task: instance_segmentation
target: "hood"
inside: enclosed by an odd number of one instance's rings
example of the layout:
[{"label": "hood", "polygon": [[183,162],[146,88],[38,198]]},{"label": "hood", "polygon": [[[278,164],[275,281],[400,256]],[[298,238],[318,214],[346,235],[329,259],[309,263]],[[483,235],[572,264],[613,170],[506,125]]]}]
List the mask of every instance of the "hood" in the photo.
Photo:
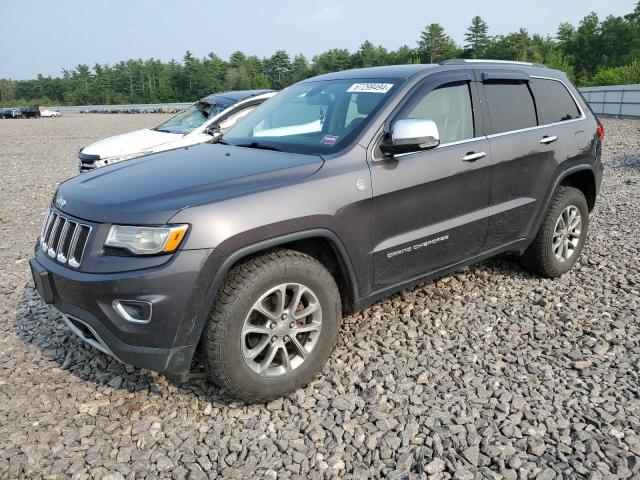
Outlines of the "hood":
[{"label": "hood", "polygon": [[215,144],[201,144],[193,147],[155,154],[97,169],[75,177],[61,184],[58,193],[66,202],[63,211],[82,219],[97,222],[129,224],[164,224],[178,211],[189,206],[213,202],[229,197],[293,182],[313,174],[322,166],[323,161],[319,156],[294,154]]},{"label": "hood", "polygon": [[184,135],[157,131],[149,129],[144,129],[111,137],[98,141],[83,148],[82,153],[89,155],[99,155],[101,159],[117,156],[129,155],[166,143],[175,141],[183,137]]}]

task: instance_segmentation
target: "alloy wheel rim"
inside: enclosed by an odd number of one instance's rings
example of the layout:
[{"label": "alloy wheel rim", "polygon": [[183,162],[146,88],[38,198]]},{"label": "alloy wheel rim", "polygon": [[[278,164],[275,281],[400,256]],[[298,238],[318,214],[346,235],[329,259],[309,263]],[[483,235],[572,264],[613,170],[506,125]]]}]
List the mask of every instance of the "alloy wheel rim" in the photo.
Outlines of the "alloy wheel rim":
[{"label": "alloy wheel rim", "polygon": [[552,244],[552,250],[557,260],[564,262],[570,259],[575,253],[579,244],[582,226],[582,222],[580,210],[575,205],[570,205],[565,208],[557,219],[554,230]]},{"label": "alloy wheel rim", "polygon": [[244,361],[255,373],[267,377],[277,377],[289,373],[302,365],[314,349],[321,331],[322,323],[322,309],[316,294],[308,287],[299,283],[284,283],[269,289],[253,304],[243,323],[240,339]]}]

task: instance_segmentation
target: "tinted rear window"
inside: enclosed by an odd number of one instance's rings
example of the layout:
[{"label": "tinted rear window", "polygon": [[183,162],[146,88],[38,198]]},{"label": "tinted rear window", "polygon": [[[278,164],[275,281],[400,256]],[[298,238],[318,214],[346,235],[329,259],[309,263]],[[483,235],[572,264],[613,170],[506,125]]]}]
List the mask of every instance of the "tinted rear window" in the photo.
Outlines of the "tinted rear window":
[{"label": "tinted rear window", "polygon": [[547,124],[565,121],[581,117],[580,113],[576,104],[565,86],[560,82],[555,80],[539,79],[533,79],[531,83],[531,87],[535,97],[541,124]]},{"label": "tinted rear window", "polygon": [[537,120],[535,107],[533,99],[527,83],[521,82],[486,82],[484,86],[487,98],[493,133],[498,133],[532,127],[537,125]]}]

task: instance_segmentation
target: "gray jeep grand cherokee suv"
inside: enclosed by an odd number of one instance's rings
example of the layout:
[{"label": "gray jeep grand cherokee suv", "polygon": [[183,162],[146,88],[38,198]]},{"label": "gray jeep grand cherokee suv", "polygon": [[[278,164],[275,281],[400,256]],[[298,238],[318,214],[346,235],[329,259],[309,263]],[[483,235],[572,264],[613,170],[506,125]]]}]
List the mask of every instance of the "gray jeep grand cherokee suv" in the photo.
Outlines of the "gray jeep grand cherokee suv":
[{"label": "gray jeep grand cherokee suv", "polygon": [[243,119],[217,142],[150,156],[100,169],[64,182],[54,197],[31,263],[35,284],[43,299],[61,311],[70,329],[90,344],[124,362],[184,379],[187,375],[199,344],[211,378],[237,397],[250,401],[273,399],[308,383],[320,370],[332,351],[343,313],[359,310],[383,297],[501,252],[519,253],[527,269],[552,278],[569,271],[581,253],[602,176],[601,151],[603,128],[564,74],[541,65],[453,60],[437,65],[392,66],[340,72],[309,79],[293,85]]}]

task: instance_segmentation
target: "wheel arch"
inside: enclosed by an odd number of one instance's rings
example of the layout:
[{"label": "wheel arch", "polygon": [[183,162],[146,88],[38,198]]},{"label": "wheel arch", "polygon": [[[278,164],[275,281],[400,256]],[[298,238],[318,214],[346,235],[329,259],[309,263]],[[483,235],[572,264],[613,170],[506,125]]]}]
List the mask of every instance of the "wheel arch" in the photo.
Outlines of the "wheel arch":
[{"label": "wheel arch", "polygon": [[357,299],[357,281],[354,269],[348,253],[342,242],[334,232],[325,228],[315,228],[291,233],[264,240],[239,248],[226,257],[221,267],[216,274],[213,282],[217,288],[226,274],[238,264],[261,253],[277,248],[288,248],[311,256],[327,268],[335,279],[342,297],[343,311],[351,312]]},{"label": "wheel arch", "polygon": [[254,257],[259,254],[277,248],[290,248],[312,256],[327,268],[336,280],[341,296],[343,312],[348,313],[352,312],[357,308],[358,294],[356,275],[350,258],[346,249],[340,239],[333,231],[323,228],[317,228],[291,233],[263,240],[241,247],[226,255],[215,272],[208,288],[191,334],[195,342],[199,341],[210,310],[216,297],[219,288],[224,278],[230,270],[240,263]]},{"label": "wheel arch", "polygon": [[[585,194],[590,212],[595,204],[597,194],[596,173],[593,165],[589,164],[579,164],[562,170],[556,177],[554,182],[536,215],[534,224],[527,241],[515,252],[522,255],[541,227],[545,213],[548,209],[554,194],[560,186],[572,186],[581,190]],[[586,188],[592,188],[592,190],[588,190],[589,194],[585,193],[580,187],[580,185]]]},{"label": "wheel arch", "polygon": [[561,177],[561,180],[558,186],[571,186],[581,191],[585,196],[590,212],[594,209],[597,194],[596,179],[593,169],[589,168],[583,168],[575,171],[570,171]]}]

